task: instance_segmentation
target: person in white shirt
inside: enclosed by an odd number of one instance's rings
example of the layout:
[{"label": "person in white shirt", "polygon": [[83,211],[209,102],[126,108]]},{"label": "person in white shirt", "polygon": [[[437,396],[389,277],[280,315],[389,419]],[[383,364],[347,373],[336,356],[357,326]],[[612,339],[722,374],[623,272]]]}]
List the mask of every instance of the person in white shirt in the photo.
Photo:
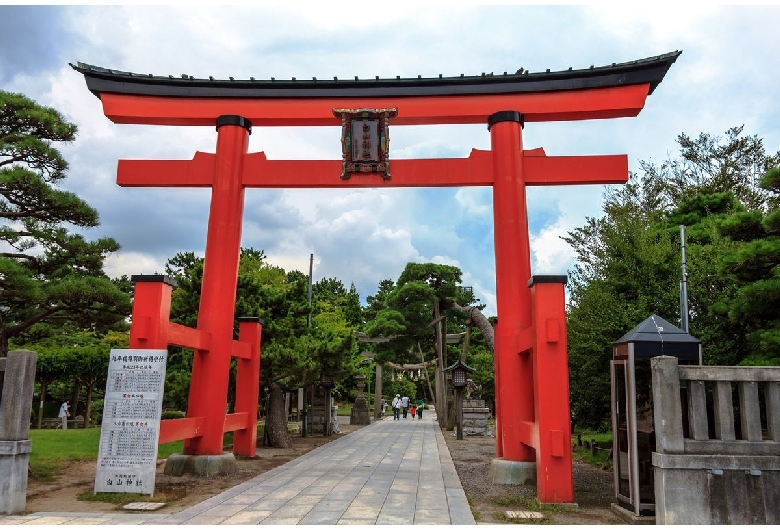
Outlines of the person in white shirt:
[{"label": "person in white shirt", "polygon": [[70,416],[69,409],[69,400],[66,400],[61,406],[59,412],[58,417],[61,418],[62,424],[62,429],[67,429],[67,420]]},{"label": "person in white shirt", "polygon": [[409,398],[405,395],[401,400],[401,405],[403,412],[403,418],[407,418],[408,409],[409,405]]},{"label": "person in white shirt", "polygon": [[396,395],[392,402],[392,406],[393,410],[394,420],[399,420],[400,418],[401,398],[399,394],[396,394]]}]

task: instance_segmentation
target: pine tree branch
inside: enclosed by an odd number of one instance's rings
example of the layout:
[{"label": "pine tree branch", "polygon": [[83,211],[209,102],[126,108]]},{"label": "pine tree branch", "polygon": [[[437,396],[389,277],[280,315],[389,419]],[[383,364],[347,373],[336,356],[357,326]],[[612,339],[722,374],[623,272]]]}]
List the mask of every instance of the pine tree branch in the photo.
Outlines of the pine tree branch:
[{"label": "pine tree branch", "polygon": [[37,315],[31,317],[25,321],[13,326],[6,327],[6,336],[10,337],[19,333],[50,316],[50,315],[69,308],[71,306],[65,305],[50,307],[47,310],[43,311]]},{"label": "pine tree branch", "polygon": [[32,260],[36,260],[38,259],[34,256],[29,255],[21,253],[14,253],[2,252],[4,253],[0,253],[0,256],[11,258],[23,259]]},{"label": "pine tree branch", "polygon": [[455,302],[452,302],[452,307],[466,314],[471,321],[480,329],[485,340],[486,345],[491,352],[491,353],[495,354],[494,347],[494,331],[493,327],[481,311],[475,307],[470,306],[464,307],[461,306]]}]

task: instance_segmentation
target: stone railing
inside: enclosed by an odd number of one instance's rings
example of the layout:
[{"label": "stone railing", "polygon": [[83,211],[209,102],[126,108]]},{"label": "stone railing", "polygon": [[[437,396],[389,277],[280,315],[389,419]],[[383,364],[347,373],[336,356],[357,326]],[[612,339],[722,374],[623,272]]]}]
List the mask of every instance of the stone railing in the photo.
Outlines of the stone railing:
[{"label": "stone railing", "polygon": [[25,511],[29,455],[31,448],[29,437],[29,429],[37,355],[33,352],[25,350],[16,350],[8,353],[8,357],[0,358],[0,378],[2,382],[0,396],[0,514],[12,514],[21,513]]},{"label": "stone railing", "polygon": [[656,524],[780,524],[780,367],[740,367],[678,366],[677,358],[662,356],[651,359],[656,443],[656,451],[652,456],[655,484]]}]

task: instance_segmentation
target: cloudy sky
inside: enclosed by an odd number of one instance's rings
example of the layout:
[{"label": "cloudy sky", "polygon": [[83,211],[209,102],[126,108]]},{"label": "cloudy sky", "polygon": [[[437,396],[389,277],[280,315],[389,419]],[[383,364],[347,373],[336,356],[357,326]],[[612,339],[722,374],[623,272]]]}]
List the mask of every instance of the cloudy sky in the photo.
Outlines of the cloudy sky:
[{"label": "cloudy sky", "polygon": [[[477,75],[484,72],[564,70],[626,62],[678,50],[683,52],[637,118],[526,125],[523,135],[525,149],[543,147],[549,155],[628,154],[630,171],[638,171],[640,160],[658,162],[677,154],[676,135],[722,134],[730,127],[745,124],[745,132],[763,138],[768,152],[780,151],[780,98],[778,94],[780,7],[695,7],[680,3],[663,7],[533,6],[476,7],[402,3],[390,9],[345,4],[339,8],[61,6],[0,6],[0,89],[24,94],[58,110],[79,127],[78,140],[62,149],[72,167],[64,187],[80,195],[100,212],[101,226],[86,233],[88,237],[112,236],[123,248],[106,262],[109,276],[160,273],[167,259],[184,250],[203,254],[210,194],[208,189],[154,188],[120,188],[115,184],[117,159],[190,159],[196,150],[214,152],[216,135],[213,127],[172,128],[113,124],[103,114],[99,100],[87,90],[83,77],[67,65],[79,61],[116,70],[163,75],[247,79],[373,76],[394,77]],[[380,279],[396,279],[408,261],[458,265],[488,314],[496,314],[491,190],[487,188],[417,188],[413,189],[309,190],[248,189],[246,193],[242,246],[263,249],[273,264],[307,273],[310,254],[314,254],[314,280],[331,276],[356,285],[362,299],[375,293]],[[528,191],[533,273],[564,274],[573,266],[573,252],[559,237],[601,213],[603,186],[534,187]],[[489,149],[489,132],[481,126],[394,127],[391,131],[391,158],[466,157],[472,148]],[[340,128],[253,128],[249,152],[264,151],[269,159],[340,159]]]}]

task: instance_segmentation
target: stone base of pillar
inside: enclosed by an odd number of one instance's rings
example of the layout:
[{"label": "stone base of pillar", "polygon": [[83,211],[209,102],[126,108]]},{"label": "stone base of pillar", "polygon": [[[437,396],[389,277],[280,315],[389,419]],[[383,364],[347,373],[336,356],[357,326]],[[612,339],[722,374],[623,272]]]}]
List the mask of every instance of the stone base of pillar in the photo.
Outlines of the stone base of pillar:
[{"label": "stone base of pillar", "polygon": [[656,520],[655,516],[636,516],[634,512],[630,511],[616,503],[612,503],[610,507],[610,511],[622,519],[626,524],[636,525],[640,524],[645,525],[656,525]]},{"label": "stone base of pillar", "polygon": [[355,425],[369,425],[371,421],[367,403],[365,398],[357,398],[351,411],[350,420],[350,424]]},{"label": "stone base of pillar", "polygon": [[164,475],[181,476],[185,474],[208,477],[224,475],[231,475],[237,473],[237,466],[235,456],[231,453],[223,453],[220,455],[187,455],[179,453],[170,454],[166,462],[164,470]]},{"label": "stone base of pillar", "polygon": [[528,462],[512,461],[501,458],[496,458],[491,461],[489,469],[489,478],[493,484],[511,484],[536,486],[536,462]]},{"label": "stone base of pillar", "polygon": [[5,515],[22,514],[26,507],[26,492],[27,488],[29,455],[31,448],[31,440],[22,440],[20,441],[0,441],[0,513]]},{"label": "stone base of pillar", "polygon": [[490,415],[490,410],[485,405],[484,400],[470,399],[464,399],[462,407],[463,413],[463,433],[467,436],[490,436],[491,434],[488,422]]}]

